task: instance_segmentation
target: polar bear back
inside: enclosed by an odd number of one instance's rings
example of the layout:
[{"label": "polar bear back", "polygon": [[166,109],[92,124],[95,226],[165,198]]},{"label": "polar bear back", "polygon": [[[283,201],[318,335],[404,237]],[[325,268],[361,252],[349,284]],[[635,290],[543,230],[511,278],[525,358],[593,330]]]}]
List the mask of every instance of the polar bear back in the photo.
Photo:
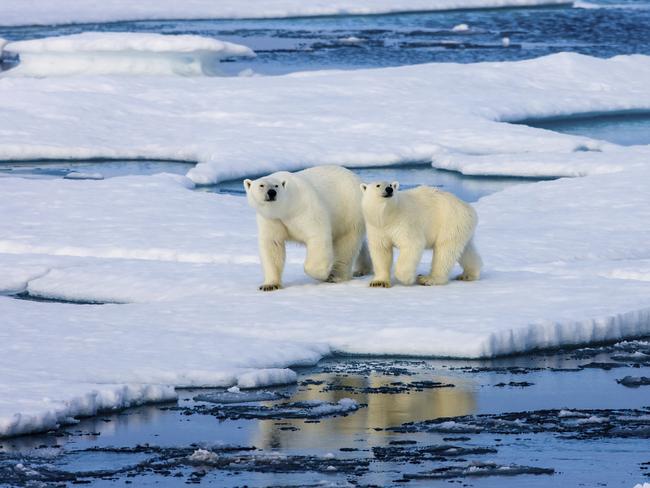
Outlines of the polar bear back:
[{"label": "polar bear back", "polygon": [[291,174],[293,184],[303,185],[302,190],[303,195],[312,195],[316,197],[309,196],[309,201],[313,204],[323,205],[327,210],[332,228],[332,233],[334,238],[347,233],[353,228],[363,227],[363,220],[361,204],[362,195],[360,187],[361,180],[350,170],[337,166],[319,166]]},{"label": "polar bear back", "polygon": [[458,237],[471,235],[476,227],[478,219],[475,211],[470,205],[448,192],[425,186],[421,186],[410,190],[398,192],[399,211],[393,214],[385,223],[388,227],[392,227],[394,231],[400,232],[401,227],[407,226],[411,229],[420,229],[428,247],[433,246],[439,240],[454,240]]}]

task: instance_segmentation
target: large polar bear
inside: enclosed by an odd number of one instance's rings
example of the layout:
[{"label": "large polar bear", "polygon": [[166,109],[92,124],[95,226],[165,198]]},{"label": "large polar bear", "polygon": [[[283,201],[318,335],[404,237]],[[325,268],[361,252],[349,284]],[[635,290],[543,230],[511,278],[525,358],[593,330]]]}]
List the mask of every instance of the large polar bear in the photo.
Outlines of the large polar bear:
[{"label": "large polar bear", "polygon": [[245,179],[244,184],[249,204],[257,211],[259,247],[265,282],[259,288],[265,292],[280,289],[285,259],[285,241],[294,241],[306,244],[307,252],[304,269],[308,275],[318,280],[336,282],[350,280],[353,274],[353,266],[357,260],[357,275],[368,274],[372,268],[364,241],[365,228],[361,204],[362,194],[358,177],[347,169],[336,166],[319,166],[294,173],[278,172],[255,180]]},{"label": "large polar bear", "polygon": [[362,205],[368,237],[368,243],[374,271],[374,277],[370,284],[371,287],[390,287],[390,275],[393,262],[393,246],[400,250],[396,265],[395,277],[406,286],[416,282],[416,274],[424,249],[434,249],[430,274],[417,276],[417,283],[424,285],[442,285],[448,282],[450,273],[455,263],[459,262],[464,271],[457,279],[470,281],[479,279],[482,262],[472,240],[478,219],[476,213],[470,205],[449,193],[424,186],[398,193],[399,183],[376,182],[360,185],[363,192]]}]

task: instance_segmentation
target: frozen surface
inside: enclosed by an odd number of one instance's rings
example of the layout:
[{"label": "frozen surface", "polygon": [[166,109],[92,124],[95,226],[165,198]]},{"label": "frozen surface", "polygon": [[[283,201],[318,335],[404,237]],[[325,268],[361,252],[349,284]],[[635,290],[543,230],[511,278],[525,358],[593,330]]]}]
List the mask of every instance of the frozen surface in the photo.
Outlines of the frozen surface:
[{"label": "frozen surface", "polygon": [[[627,151],[622,159],[619,146],[602,141],[499,122],[582,113],[650,109],[650,92],[646,88],[650,73],[649,56],[621,56],[606,60],[565,53],[516,63],[434,64],[375,70],[309,72],[276,77],[224,78],[73,77],[62,79],[28,79],[0,78],[0,95],[4,101],[0,113],[0,160],[119,158],[177,159],[200,162],[187,175],[201,185],[248,175],[321,164],[342,164],[362,166],[433,160],[434,165],[474,173],[558,176],[619,171],[623,166],[643,159],[646,152]],[[489,163],[491,159],[509,158],[504,169]],[[475,156],[483,157],[489,167],[476,169]]]},{"label": "frozen surface", "polygon": [[20,64],[6,74],[10,76],[34,76],[38,77],[72,75],[109,75],[113,74],[132,75],[214,75],[219,73],[218,66],[221,59],[242,56],[254,56],[253,51],[244,46],[210,38],[192,35],[165,35],[150,33],[101,33],[88,32],[80,34],[14,42],[6,44],[6,51],[20,55]]},{"label": "frozen surface", "polygon": [[400,12],[415,12],[481,8],[532,7],[546,5],[571,5],[569,0],[334,0],[253,0],[244,2],[237,0],[221,0],[217,2],[206,0],[192,0],[180,3],[172,0],[145,0],[134,3],[128,0],[108,0],[100,5],[90,0],[73,1],[65,0],[53,4],[47,0],[22,0],[18,2],[0,2],[0,25],[27,25],[117,21],[126,20],[141,20],[221,18],[237,19],[248,18],[279,18],[308,16],[382,14]]},{"label": "frozen surface", "polygon": [[329,352],[483,357],[565,345],[591,343],[650,334],[650,247],[647,146],[627,147],[499,122],[535,116],[647,108],[650,102],[645,82],[650,74],[650,59],[640,56],[601,60],[573,55],[559,55],[521,63],[493,63],[470,66],[433,65],[349,73],[331,72],[235,80],[90,78],[0,80],[3,102],[0,121],[0,158],[60,156],[164,155],[204,162],[189,175],[198,182],[326,162],[344,162],[364,165],[426,158],[455,161],[460,170],[493,157],[507,165],[502,174],[538,174],[550,161],[554,173],[588,176],[512,187],[480,200],[476,205],[481,221],[476,242],[487,266],[482,281],[431,288],[397,286],[386,291],[367,288],[368,277],[339,285],[314,283],[302,272],[303,249],[289,248],[284,290],[268,294],[259,293],[260,274],[254,213],[241,197],[192,192],[192,180],[176,175],[119,177],[95,181],[0,178],[0,207],[9,218],[0,219],[0,291],[100,305],[46,303],[0,297],[0,379],[0,436],[46,429],[73,416],[134,403],[171,398],[173,386],[257,387],[296,381],[290,365],[313,363]]}]

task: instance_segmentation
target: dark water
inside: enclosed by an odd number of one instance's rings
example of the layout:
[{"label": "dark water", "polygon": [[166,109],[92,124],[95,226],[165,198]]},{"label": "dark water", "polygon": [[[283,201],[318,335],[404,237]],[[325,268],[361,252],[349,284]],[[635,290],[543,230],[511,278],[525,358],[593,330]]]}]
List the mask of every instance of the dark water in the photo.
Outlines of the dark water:
[{"label": "dark water", "polygon": [[[277,74],[300,70],[325,69],[345,69],[396,66],[432,62],[458,62],[501,61],[526,59],[563,51],[569,51],[602,57],[633,53],[650,54],[650,4],[645,0],[624,0],[617,2],[602,2],[594,4],[603,8],[580,8],[562,7],[527,9],[492,9],[372,16],[329,17],[269,20],[187,20],[132,22],[34,27],[0,27],[0,37],[14,40],[71,34],[86,31],[127,31],[201,35],[246,44],[258,53],[257,59],[224,63],[225,71],[233,74],[248,68],[262,74]],[[469,30],[453,31],[454,27],[465,23]],[[504,47],[503,37],[509,38],[509,45]]]},{"label": "dark water", "polygon": [[[650,377],[650,342],[634,341],[608,346],[482,361],[387,358],[332,358],[300,371],[298,385],[265,390],[284,397],[277,400],[242,403],[218,403],[219,399],[240,395],[240,402],[257,393],[228,394],[222,390],[183,390],[177,403],[142,407],[86,420],[47,434],[0,440],[0,478],[8,486],[57,486],[55,480],[101,486],[180,486],[186,483],[220,487],[403,486],[432,487],[453,485],[491,487],[631,487],[649,479],[650,386],[630,388],[616,382],[627,376]],[[343,399],[354,399],[360,408],[337,416],[317,416],[307,402],[319,401],[334,404]],[[200,462],[191,456],[199,449],[206,449],[208,457]],[[292,410],[286,405],[301,402],[302,407]]]}]

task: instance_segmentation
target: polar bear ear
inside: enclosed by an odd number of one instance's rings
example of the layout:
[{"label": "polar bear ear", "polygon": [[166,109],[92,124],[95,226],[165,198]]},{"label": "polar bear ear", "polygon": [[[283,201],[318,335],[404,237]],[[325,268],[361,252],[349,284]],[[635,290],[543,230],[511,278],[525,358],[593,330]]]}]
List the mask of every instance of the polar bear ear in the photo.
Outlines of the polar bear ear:
[{"label": "polar bear ear", "polygon": [[247,192],[251,187],[252,183],[252,180],[248,179],[245,179],[243,183],[244,183],[244,187]]},{"label": "polar bear ear", "polygon": [[391,186],[396,192],[399,188],[399,182],[395,181],[391,183]]},{"label": "polar bear ear", "polygon": [[287,184],[287,180],[283,180],[281,184],[283,188],[286,188]]},{"label": "polar bear ear", "polygon": [[367,184],[362,183],[361,182],[360,187],[363,192],[365,192],[367,188]]}]

